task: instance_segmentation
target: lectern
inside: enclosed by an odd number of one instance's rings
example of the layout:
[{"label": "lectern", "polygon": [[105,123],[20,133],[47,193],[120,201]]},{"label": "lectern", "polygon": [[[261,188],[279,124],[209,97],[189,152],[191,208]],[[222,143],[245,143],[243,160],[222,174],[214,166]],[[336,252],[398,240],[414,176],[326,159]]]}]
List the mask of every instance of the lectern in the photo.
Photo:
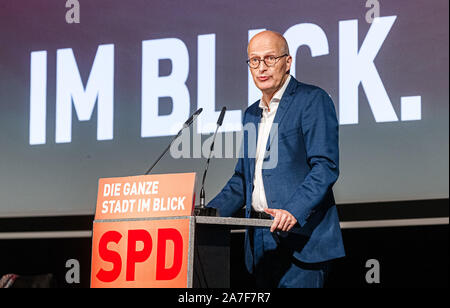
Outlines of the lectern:
[{"label": "lectern", "polygon": [[91,287],[99,288],[108,287],[145,287],[164,288],[171,287],[180,288],[203,287],[230,287],[230,231],[235,228],[260,227],[270,227],[271,220],[193,216],[195,173],[178,173],[99,179],[99,185],[95,218],[93,226],[91,279]]}]

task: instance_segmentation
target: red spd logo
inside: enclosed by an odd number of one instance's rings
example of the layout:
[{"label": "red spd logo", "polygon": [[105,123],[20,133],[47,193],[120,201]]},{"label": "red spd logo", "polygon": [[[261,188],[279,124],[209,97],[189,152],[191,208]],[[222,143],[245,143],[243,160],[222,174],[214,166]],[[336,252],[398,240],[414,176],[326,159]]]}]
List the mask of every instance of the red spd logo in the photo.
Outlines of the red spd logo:
[{"label": "red spd logo", "polygon": [[189,231],[189,219],[169,219],[167,220],[127,221],[117,222],[99,222],[94,224],[91,281],[91,287],[187,287],[187,274]]}]

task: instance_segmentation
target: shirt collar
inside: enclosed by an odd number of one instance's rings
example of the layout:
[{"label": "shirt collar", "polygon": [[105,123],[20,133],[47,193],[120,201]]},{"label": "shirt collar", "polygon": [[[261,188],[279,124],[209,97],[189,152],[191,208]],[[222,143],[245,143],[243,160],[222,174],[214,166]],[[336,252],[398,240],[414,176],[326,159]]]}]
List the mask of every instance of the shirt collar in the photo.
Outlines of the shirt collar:
[{"label": "shirt collar", "polygon": [[[291,75],[289,75],[287,79],[285,81],[282,87],[276,92],[272,98],[271,102],[270,101],[269,104],[270,106],[270,103],[276,103],[280,102],[283,95],[290,81],[291,77]],[[263,109],[267,109],[267,107],[264,103],[262,98],[260,99],[259,108]]]}]

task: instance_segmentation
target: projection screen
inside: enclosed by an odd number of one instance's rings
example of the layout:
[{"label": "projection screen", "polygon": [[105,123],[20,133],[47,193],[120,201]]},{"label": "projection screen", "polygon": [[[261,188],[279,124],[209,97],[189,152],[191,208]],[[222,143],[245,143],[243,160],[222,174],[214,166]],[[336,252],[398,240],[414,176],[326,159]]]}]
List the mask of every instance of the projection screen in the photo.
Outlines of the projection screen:
[{"label": "projection screen", "polygon": [[265,29],[281,32],[287,39],[295,63],[290,73],[301,82],[317,85],[329,93],[336,107],[340,127],[340,177],[334,188],[337,204],[448,198],[449,158],[448,0],[420,1],[354,1],[350,0],[216,1],[121,1],[117,0],[75,1],[48,0],[28,1],[2,0],[0,4],[0,216],[23,216],[93,214],[99,178],[143,174],[164,149],[185,120],[198,108],[204,108],[188,135],[190,142],[178,144],[154,169],[153,173],[197,172],[197,185],[201,179],[216,120],[222,107],[227,106],[224,124],[219,132],[205,187],[207,202],[217,194],[233,173],[237,158],[243,111],[262,96],[253,84],[245,61],[247,44],[253,35]]}]

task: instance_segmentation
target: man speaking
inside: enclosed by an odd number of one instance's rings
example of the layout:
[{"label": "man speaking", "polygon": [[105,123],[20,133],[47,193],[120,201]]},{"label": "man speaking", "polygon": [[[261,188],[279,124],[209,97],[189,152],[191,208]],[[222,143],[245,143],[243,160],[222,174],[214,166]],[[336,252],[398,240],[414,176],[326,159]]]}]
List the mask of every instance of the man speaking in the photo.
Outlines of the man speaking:
[{"label": "man speaking", "polygon": [[[220,216],[231,216],[246,204],[246,218],[273,218],[272,228],[256,228],[247,230],[245,241],[245,261],[247,269],[253,275],[257,287],[323,287],[330,261],[345,255],[339,223],[332,188],[339,175],[338,123],[333,103],[328,94],[320,88],[299,82],[289,74],[292,61],[286,40],[281,34],[271,31],[264,31],[254,36],[248,44],[248,63],[255,85],[262,91],[262,98],[246,109],[242,125],[253,124],[257,127],[257,141],[255,155],[245,155],[238,160],[234,174],[223,189],[207,206],[219,209]],[[278,159],[276,167],[264,168],[271,147],[277,147]],[[273,126],[278,126],[276,144],[268,141],[269,133]],[[249,142],[249,138],[244,137],[243,148],[247,149],[252,146]]]}]

